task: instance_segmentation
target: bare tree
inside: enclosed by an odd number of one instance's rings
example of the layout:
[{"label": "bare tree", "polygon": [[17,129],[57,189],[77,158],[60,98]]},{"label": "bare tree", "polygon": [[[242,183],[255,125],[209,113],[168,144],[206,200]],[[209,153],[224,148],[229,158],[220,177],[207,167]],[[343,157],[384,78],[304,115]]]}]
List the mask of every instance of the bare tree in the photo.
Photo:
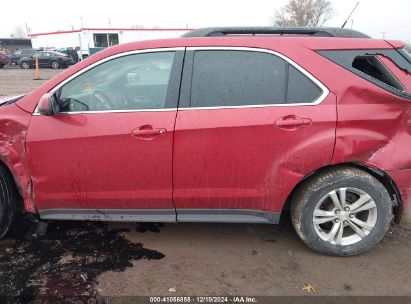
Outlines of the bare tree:
[{"label": "bare tree", "polygon": [[334,11],[331,2],[327,0],[289,0],[288,4],[283,7],[276,12],[273,22],[275,26],[290,27],[311,27],[322,26],[326,21],[330,19]]},{"label": "bare tree", "polygon": [[13,31],[10,35],[12,38],[26,38],[26,33],[24,29],[20,26],[16,26]]}]

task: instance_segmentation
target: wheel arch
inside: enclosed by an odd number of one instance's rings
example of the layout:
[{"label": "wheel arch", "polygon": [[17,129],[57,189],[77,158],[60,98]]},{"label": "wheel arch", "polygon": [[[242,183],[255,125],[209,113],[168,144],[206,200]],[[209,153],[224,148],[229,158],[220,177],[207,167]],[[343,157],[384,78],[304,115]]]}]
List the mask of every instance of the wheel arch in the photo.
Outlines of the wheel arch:
[{"label": "wheel arch", "polygon": [[3,169],[7,172],[9,179],[10,177],[11,184],[14,189],[13,189],[15,192],[18,199],[17,199],[16,203],[19,205],[15,206],[22,210],[24,205],[23,202],[22,194],[22,190],[13,173],[8,166],[4,161],[0,159],[0,167],[5,168]]},{"label": "wheel arch", "polygon": [[292,200],[297,191],[309,180],[315,177],[325,171],[333,168],[344,167],[348,167],[357,168],[364,171],[368,173],[381,182],[387,190],[391,198],[393,209],[394,219],[396,223],[399,223],[401,220],[403,208],[402,207],[402,199],[401,194],[395,182],[389,174],[378,168],[369,166],[363,163],[357,162],[349,162],[345,163],[342,163],[325,166],[318,169],[308,174],[302,178],[289,194],[285,204],[284,205],[282,211],[282,215],[289,212],[292,202]]}]

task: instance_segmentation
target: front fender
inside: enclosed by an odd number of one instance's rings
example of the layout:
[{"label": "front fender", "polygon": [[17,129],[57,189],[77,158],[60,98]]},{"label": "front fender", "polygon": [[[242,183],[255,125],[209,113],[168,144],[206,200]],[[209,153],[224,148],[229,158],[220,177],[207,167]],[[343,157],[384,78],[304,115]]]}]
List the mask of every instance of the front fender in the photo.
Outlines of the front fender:
[{"label": "front fender", "polygon": [[31,179],[27,161],[27,154],[25,142],[28,126],[32,115],[24,111],[14,104],[4,106],[0,107],[0,160],[8,167],[14,178],[17,187],[24,201],[24,205],[27,212],[36,212],[36,210],[32,199],[31,184]]}]

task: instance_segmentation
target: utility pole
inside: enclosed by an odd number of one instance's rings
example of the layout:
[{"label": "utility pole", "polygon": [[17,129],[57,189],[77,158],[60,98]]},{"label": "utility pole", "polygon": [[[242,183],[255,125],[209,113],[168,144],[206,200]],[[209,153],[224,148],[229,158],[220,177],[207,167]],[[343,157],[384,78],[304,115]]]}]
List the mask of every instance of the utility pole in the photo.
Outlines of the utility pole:
[{"label": "utility pole", "polygon": [[383,40],[384,39],[385,40],[387,32],[381,32]]},{"label": "utility pole", "polygon": [[81,24],[81,28],[84,28],[83,21],[83,17],[80,17]]},{"label": "utility pole", "polygon": [[108,17],[108,23],[110,29],[111,27],[111,19],[112,18]]},{"label": "utility pole", "polygon": [[30,34],[29,28],[27,22],[25,22],[26,33],[26,37],[28,38]]}]

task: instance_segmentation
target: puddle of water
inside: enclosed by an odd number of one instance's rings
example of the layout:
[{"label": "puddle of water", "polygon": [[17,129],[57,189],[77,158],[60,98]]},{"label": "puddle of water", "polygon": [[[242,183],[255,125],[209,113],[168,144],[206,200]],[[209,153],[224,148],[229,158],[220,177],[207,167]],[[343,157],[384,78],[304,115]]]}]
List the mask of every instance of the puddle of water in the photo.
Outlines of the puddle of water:
[{"label": "puddle of water", "polygon": [[128,267],[132,267],[134,260],[146,259],[153,260],[162,259],[165,255],[157,251],[144,248],[141,243],[132,243],[123,237],[122,232],[128,232],[128,228],[109,228],[107,224],[95,222],[79,222],[61,221],[51,222],[48,227],[46,236],[37,238],[31,236],[32,224],[28,221],[20,220],[4,240],[0,240],[0,296],[11,303],[21,303],[34,302],[51,297],[61,303],[75,303],[69,299],[78,297],[87,298],[98,296],[95,288],[97,276],[106,271],[123,271]]}]

